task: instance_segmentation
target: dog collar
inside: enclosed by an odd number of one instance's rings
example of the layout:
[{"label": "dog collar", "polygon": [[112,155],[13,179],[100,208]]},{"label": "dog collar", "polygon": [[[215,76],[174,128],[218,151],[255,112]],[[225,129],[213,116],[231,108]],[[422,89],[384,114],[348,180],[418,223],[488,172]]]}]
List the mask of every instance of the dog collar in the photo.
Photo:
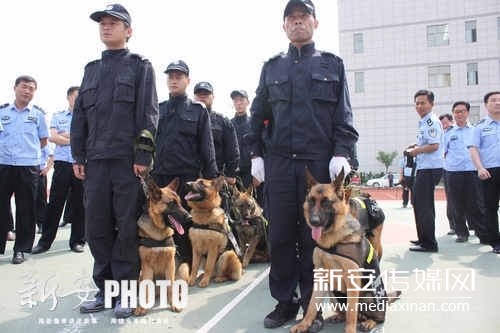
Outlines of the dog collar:
[{"label": "dog collar", "polygon": [[175,247],[175,244],[172,236],[170,236],[162,240],[155,240],[150,238],[140,237],[138,242],[139,246],[144,246],[149,248],[162,247]]}]

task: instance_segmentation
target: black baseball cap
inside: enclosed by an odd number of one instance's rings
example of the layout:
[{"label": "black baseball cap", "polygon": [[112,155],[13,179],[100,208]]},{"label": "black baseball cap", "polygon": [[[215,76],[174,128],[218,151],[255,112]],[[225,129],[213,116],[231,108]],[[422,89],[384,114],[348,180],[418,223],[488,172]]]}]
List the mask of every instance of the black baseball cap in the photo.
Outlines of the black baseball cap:
[{"label": "black baseball cap", "polygon": [[248,99],[248,95],[246,91],[241,89],[239,90],[233,90],[230,95],[231,99],[233,99],[238,96],[240,96]]},{"label": "black baseball cap", "polygon": [[212,85],[208,82],[204,81],[197,83],[194,88],[194,92],[195,94],[202,90],[210,93],[213,94],[213,89]]},{"label": "black baseball cap", "polygon": [[171,71],[179,71],[185,73],[188,77],[189,75],[189,68],[187,64],[183,61],[182,60],[178,60],[169,64],[164,72],[165,73],[167,73]]},{"label": "black baseball cap", "polygon": [[285,19],[291,12],[295,6],[300,5],[310,14],[312,14],[315,18],[315,7],[312,1],[310,0],[290,0],[285,7],[283,19]]},{"label": "black baseball cap", "polygon": [[131,24],[131,19],[130,15],[126,9],[122,5],[118,4],[112,4],[107,6],[104,10],[95,12],[90,15],[90,18],[95,21],[99,23],[102,18],[102,17],[108,15],[108,16],[112,16],[121,20],[125,22],[130,26]]}]

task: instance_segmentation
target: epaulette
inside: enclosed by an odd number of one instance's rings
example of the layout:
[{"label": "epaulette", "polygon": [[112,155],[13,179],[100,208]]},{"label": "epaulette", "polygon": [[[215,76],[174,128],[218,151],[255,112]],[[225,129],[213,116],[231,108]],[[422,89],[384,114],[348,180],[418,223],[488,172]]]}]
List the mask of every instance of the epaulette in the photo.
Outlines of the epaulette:
[{"label": "epaulette", "polygon": [[44,114],[46,114],[46,112],[40,107],[36,105],[33,105],[33,107],[37,109],[43,113]]},{"label": "epaulette", "polygon": [[482,119],[475,125],[480,124],[486,121],[487,119],[488,118],[484,118]]},{"label": "epaulette", "polygon": [[168,103],[168,100],[166,100],[164,101],[159,103],[159,106],[163,105]]},{"label": "epaulette", "polygon": [[6,103],[1,105],[0,104],[0,109],[7,107],[10,103]]},{"label": "epaulette", "polygon": [[140,60],[141,61],[148,61],[149,63],[149,60],[144,56],[140,54],[134,53],[130,53],[130,55]]},{"label": "epaulette", "polygon": [[100,60],[101,59],[98,59],[94,60],[86,64],[85,68],[91,65],[97,64]]},{"label": "epaulette", "polygon": [[335,58],[333,59],[339,62],[343,62],[343,60],[338,56],[330,52],[326,51],[321,51],[320,49],[319,54],[320,52],[321,56],[325,56]]},{"label": "epaulette", "polygon": [[194,104],[198,105],[204,108],[206,108],[205,104],[199,101],[193,100],[192,99],[191,103]]},{"label": "epaulette", "polygon": [[285,52],[281,52],[271,57],[267,60],[268,62],[274,60],[283,56],[286,54]]}]

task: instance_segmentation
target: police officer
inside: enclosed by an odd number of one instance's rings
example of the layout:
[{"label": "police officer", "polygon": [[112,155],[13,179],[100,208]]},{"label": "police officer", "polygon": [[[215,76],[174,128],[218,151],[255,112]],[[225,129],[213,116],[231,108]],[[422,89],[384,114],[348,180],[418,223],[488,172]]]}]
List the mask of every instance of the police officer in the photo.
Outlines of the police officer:
[{"label": "police officer", "polygon": [[476,169],[471,159],[467,146],[471,139],[473,130],[473,126],[468,123],[470,104],[464,101],[458,101],[453,104],[452,110],[455,121],[455,125],[446,131],[444,137],[444,147],[445,161],[444,166],[446,178],[446,183],[448,188],[447,197],[453,208],[453,220],[455,224],[455,231],[457,235],[456,242],[467,242],[469,235],[469,230],[466,224],[466,219],[472,229],[477,230],[482,216],[482,214],[478,200],[479,196],[477,183]]},{"label": "police officer", "polygon": [[213,88],[209,82],[202,81],[197,83],[194,88],[195,100],[204,104],[208,111],[210,118],[217,167],[220,174],[224,175],[228,183],[232,185],[236,183],[236,177],[239,166],[240,154],[238,145],[238,141],[235,129],[233,125],[229,119],[221,114],[216,112],[212,108],[214,99]]},{"label": "police officer", "polygon": [[[168,100],[160,103],[160,115],[156,140],[157,147],[152,174],[153,178],[158,185],[163,187],[169,184],[174,178],[179,177],[180,181],[178,192],[182,199],[183,206],[188,209],[184,198],[187,193],[184,183],[195,180],[201,176],[208,179],[216,178],[218,173],[216,163],[214,145],[209,114],[204,105],[187,97],[186,90],[190,82],[188,65],[183,60],[178,60],[169,64],[165,71],[167,75],[167,83],[170,95]],[[183,236],[174,233],[174,241],[177,246],[177,252],[182,262],[191,262],[192,255],[188,232],[191,222],[184,225],[185,232]]]},{"label": "police officer", "polygon": [[38,233],[42,233],[43,228],[46,226],[47,200],[47,176],[48,172],[52,169],[53,165],[53,158],[54,152],[53,145],[49,142],[46,146],[41,149],[41,160],[40,169],[38,190],[37,201],[37,221]]},{"label": "police officer", "polygon": [[79,87],[73,86],[67,90],[68,109],[54,114],[51,120],[50,127],[50,134],[49,141],[57,145],[54,152],[54,170],[50,192],[50,198],[47,210],[45,224],[40,238],[37,245],[32,250],[32,254],[38,254],[47,251],[51,246],[56,236],[59,222],[68,193],[72,193],[70,199],[73,208],[71,211],[72,216],[71,233],[69,243],[70,249],[74,252],[83,252],[83,246],[85,242],[84,231],[84,223],[83,190],[82,181],[74,175],[72,166],[74,161],[71,155],[70,140],[70,129],[75,101],[78,95]]},{"label": "police officer", "polygon": [[[312,293],[313,279],[313,268],[312,255],[315,244],[311,236],[311,230],[304,220],[302,208],[306,193],[305,170],[306,166],[319,182],[327,183],[343,169],[347,175],[350,171],[348,159],[354,151],[358,135],[352,124],[352,116],[343,61],[331,53],[316,50],[312,37],[318,25],[315,15],[315,8],[311,0],[292,0],[287,3],[283,16],[285,32],[290,42],[288,52],[279,54],[269,59],[263,66],[259,83],[251,109],[251,130],[249,137],[252,155],[252,175],[260,181],[265,180],[266,209],[270,222],[269,234],[271,258],[271,268],[269,278],[270,295],[279,302],[264,320],[264,328],[276,328],[295,318],[300,305],[306,311]],[[317,332],[323,327],[322,318],[320,313],[308,331]],[[264,121],[269,121],[267,128],[266,153],[262,159],[262,135],[265,130]],[[300,288],[301,301],[297,299],[296,287]]]},{"label": "police officer", "polygon": [[[86,238],[94,259],[93,279],[99,290],[94,301],[85,302],[80,307],[80,313],[89,313],[104,310],[104,280],[137,280],[139,276],[139,262],[137,236],[138,201],[140,188],[139,176],[151,165],[158,114],[158,107],[154,71],[151,63],[141,56],[130,52],[126,47],[128,39],[132,36],[131,18],[127,10],[120,3],[107,6],[104,10],[91,13],[90,18],[99,23],[100,37],[106,48],[102,53],[102,58],[89,63],[86,67],[72,118],[70,139],[72,154],[75,161],[73,168],[76,178],[85,179],[85,218]],[[124,318],[133,314],[133,309],[123,307],[119,298],[115,301],[114,316],[118,318]]]},{"label": "police officer", "polygon": [[416,157],[417,172],[413,191],[414,197],[413,204],[418,240],[411,241],[415,246],[411,247],[409,251],[424,252],[438,252],[438,245],[435,236],[435,220],[434,191],[435,187],[439,182],[442,176],[444,155],[442,142],[443,138],[443,129],[438,117],[433,114],[432,110],[434,103],[434,95],[432,91],[424,90],[420,90],[415,93],[414,98],[417,113],[421,118],[418,124],[418,128],[417,143],[408,147],[408,151],[410,155]]},{"label": "police officer", "polygon": [[484,97],[484,103],[488,113],[486,117],[479,123],[475,127],[471,141],[468,145],[472,160],[477,170],[477,174],[481,182],[481,186],[483,194],[485,213],[480,223],[479,234],[480,243],[491,245],[494,253],[500,253],[500,239],[498,217],[498,203],[500,196],[500,156],[499,152],[500,124],[500,91],[494,91],[487,93]]},{"label": "police officer", "polygon": [[[446,212],[449,223],[450,229],[447,234],[450,235],[455,235],[456,233],[455,228],[453,200],[448,199],[451,195],[449,192],[449,187],[447,183],[448,178],[446,174],[447,172],[446,167],[443,170],[443,177],[445,192],[447,200],[446,205]],[[443,139],[446,134],[454,125],[453,120],[453,115],[449,113],[439,115],[439,119],[441,123],[444,132]]]},{"label": "police officer", "polygon": [[16,236],[12,264],[20,264],[24,262],[24,252],[31,252],[35,236],[35,226],[37,218],[37,199],[41,159],[41,150],[47,143],[48,131],[44,113],[39,107],[30,104],[37,87],[37,82],[33,77],[25,75],[17,78],[14,86],[15,102],[0,108],[0,236],[0,254],[4,254],[9,225],[8,225],[10,201],[12,194],[15,193],[16,213]]},{"label": "police officer", "polygon": [[240,153],[240,157],[238,177],[240,177],[244,187],[247,188],[252,184],[250,149],[246,140],[246,138],[250,130],[250,118],[247,113],[247,109],[250,104],[246,90],[235,90],[231,92],[230,96],[233,102],[233,105],[236,111],[234,116],[231,121],[236,131],[239,149]]},{"label": "police officer", "polygon": [[408,204],[411,190],[413,185],[415,173],[415,165],[409,166],[408,161],[406,156],[403,156],[400,161],[400,170],[399,174],[400,174],[399,184],[403,186],[402,197],[402,208],[406,208]]}]

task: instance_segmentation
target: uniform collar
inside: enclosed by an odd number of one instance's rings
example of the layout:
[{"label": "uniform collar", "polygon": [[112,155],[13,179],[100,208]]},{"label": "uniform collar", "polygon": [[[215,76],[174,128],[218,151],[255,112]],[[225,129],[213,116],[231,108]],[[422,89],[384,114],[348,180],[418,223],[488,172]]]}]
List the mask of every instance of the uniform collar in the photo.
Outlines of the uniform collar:
[{"label": "uniform collar", "polygon": [[433,112],[432,111],[430,112],[418,121],[420,122],[418,123],[422,123],[425,122],[430,119],[433,115]]},{"label": "uniform collar", "polygon": [[312,42],[303,46],[299,49],[290,43],[289,45],[288,54],[292,56],[294,58],[299,58],[305,56],[309,56],[313,54],[315,50],[315,44],[316,43]]},{"label": "uniform collar", "polygon": [[26,111],[30,112],[33,108],[32,104],[28,104],[26,107],[21,110],[17,109],[17,108],[14,101],[10,106],[10,110],[18,111],[21,112]]},{"label": "uniform collar", "polygon": [[102,58],[109,58],[118,57],[126,55],[129,52],[128,48],[123,48],[125,49],[120,49],[104,50],[102,53]]},{"label": "uniform collar", "polygon": [[484,122],[488,125],[492,123],[499,124],[500,122],[497,121],[493,119],[488,115],[484,118]]}]

